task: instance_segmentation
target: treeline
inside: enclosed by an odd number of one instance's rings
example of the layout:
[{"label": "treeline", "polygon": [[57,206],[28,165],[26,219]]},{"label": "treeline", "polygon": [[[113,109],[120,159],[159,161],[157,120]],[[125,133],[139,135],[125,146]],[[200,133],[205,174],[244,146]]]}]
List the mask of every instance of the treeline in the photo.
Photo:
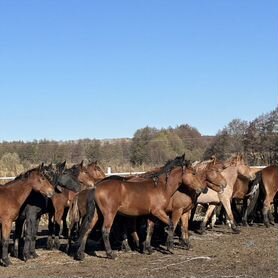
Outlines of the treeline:
[{"label": "treeline", "polygon": [[250,122],[243,121],[238,119],[232,121],[215,136],[202,136],[197,129],[187,125],[181,125],[175,128],[159,129],[148,127],[137,130],[132,138],[104,140],[89,139],[85,139],[74,141],[54,141],[44,140],[29,142],[16,141],[0,143],[0,176],[13,176],[42,162],[48,163],[52,162],[54,163],[66,160],[68,165],[78,163],[82,160],[98,160],[105,171],[108,166],[112,167],[112,172],[125,171],[144,171],[156,166],[164,164],[167,160],[185,152],[187,159],[196,160],[205,159],[214,154],[221,159],[226,159],[232,154],[239,152],[244,153],[250,164],[255,165],[266,165],[278,162],[278,107],[274,110],[267,114],[262,115]]},{"label": "treeline", "polygon": [[250,165],[261,165],[278,164],[278,106],[276,109],[266,114],[261,115],[252,121],[248,122],[237,119],[232,120],[231,122],[216,135],[211,145],[206,150],[204,154],[204,158],[207,158],[213,154],[222,159],[228,158],[231,154],[239,152],[244,154]]}]

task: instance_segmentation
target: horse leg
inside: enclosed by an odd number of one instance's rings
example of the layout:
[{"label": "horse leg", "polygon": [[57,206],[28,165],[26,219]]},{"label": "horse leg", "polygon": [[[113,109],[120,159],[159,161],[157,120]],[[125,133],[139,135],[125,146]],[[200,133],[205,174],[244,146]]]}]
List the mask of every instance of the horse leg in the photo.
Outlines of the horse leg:
[{"label": "horse leg", "polygon": [[137,235],[136,224],[137,222],[135,217],[130,219],[131,234],[133,241],[135,245],[135,247],[138,251],[140,248],[140,242],[138,234]]},{"label": "horse leg", "polygon": [[192,248],[192,245],[190,244],[189,237],[189,224],[190,212],[186,212],[182,214],[180,220],[181,218],[181,234],[180,243],[182,247],[188,250]]},{"label": "horse leg", "polygon": [[221,200],[222,203],[226,211],[227,217],[229,218],[231,225],[231,229],[232,229],[234,233],[240,233],[240,228],[236,225],[231,208],[231,203],[229,199],[227,198],[225,198]]},{"label": "horse leg", "polygon": [[206,225],[212,214],[216,207],[216,205],[214,205],[210,204],[207,210],[204,218],[200,225],[200,227],[197,231],[197,233],[202,234],[204,233],[206,229]]},{"label": "horse leg", "polygon": [[35,250],[36,246],[36,238],[38,230],[40,219],[40,217],[37,217],[37,218],[34,225],[33,224],[32,238],[30,246],[30,254],[31,258],[35,258],[39,257]]},{"label": "horse leg", "polygon": [[270,227],[269,213],[270,209],[270,199],[266,197],[266,198],[263,205],[263,210],[262,208],[264,223],[267,228]]},{"label": "horse leg", "polygon": [[154,228],[154,222],[152,220],[148,219],[147,226],[147,232],[146,239],[144,243],[143,250],[143,252],[144,254],[146,250],[148,255],[149,254],[153,253],[153,251],[151,245],[151,240]]},{"label": "horse leg", "polygon": [[53,217],[54,215],[52,211],[51,210],[48,214],[48,233],[47,244],[47,248],[48,250],[52,250],[54,245],[53,238],[54,230],[54,226]]},{"label": "horse leg", "polygon": [[64,212],[62,218],[62,225],[63,223],[62,234],[64,238],[67,238],[68,237],[69,231],[67,223],[67,217],[69,209],[70,208],[64,208]]},{"label": "horse leg", "polygon": [[112,250],[109,237],[110,235],[111,226],[112,226],[116,214],[116,210],[115,212],[110,212],[105,214],[104,218],[104,222],[102,228],[102,235],[106,251],[107,257],[111,259],[115,259],[116,257],[116,255]]},{"label": "horse leg", "polygon": [[10,265],[11,264],[8,254],[9,239],[10,235],[12,226],[12,222],[11,220],[7,220],[2,222],[2,265],[6,267]]},{"label": "horse leg", "polygon": [[36,224],[37,219],[37,215],[29,211],[26,216],[26,222],[25,220],[26,225],[25,234],[25,238],[23,252],[23,260],[26,261],[31,258],[30,249],[31,251],[31,243],[33,239],[33,236]]},{"label": "horse leg", "polygon": [[131,250],[131,249],[128,242],[127,230],[127,226],[129,222],[130,219],[123,216],[122,217],[120,221],[123,223],[120,223],[122,226],[123,231],[121,232],[122,234],[122,241],[121,250],[125,251],[126,252],[132,251]]},{"label": "horse leg", "polygon": [[54,248],[58,250],[59,250],[60,246],[60,242],[59,238],[60,230],[61,223],[64,211],[64,207],[63,207],[58,210],[55,209],[54,220],[54,232],[55,236],[54,241]]},{"label": "horse leg", "polygon": [[166,243],[167,249],[168,251],[172,253],[171,250],[172,248],[173,250],[173,243],[174,245],[173,239],[174,233],[173,226],[173,222],[169,216],[168,216],[164,210],[160,209],[150,212],[158,218],[163,222],[169,226],[164,231],[168,234]]},{"label": "horse leg", "polygon": [[18,218],[15,223],[15,230],[13,236],[13,242],[14,240],[13,249],[13,257],[19,258],[20,243],[21,241],[23,227],[24,223],[24,219],[22,218]]}]

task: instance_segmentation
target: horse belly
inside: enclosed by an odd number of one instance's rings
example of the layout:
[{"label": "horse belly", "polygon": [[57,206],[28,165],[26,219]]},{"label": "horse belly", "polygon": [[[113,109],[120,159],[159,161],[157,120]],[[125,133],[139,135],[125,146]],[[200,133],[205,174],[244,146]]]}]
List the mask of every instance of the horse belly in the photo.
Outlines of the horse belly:
[{"label": "horse belly", "polygon": [[142,196],[137,196],[137,194],[133,194],[133,195],[123,199],[118,210],[120,213],[131,216],[135,216],[146,215],[150,213],[150,201],[148,197],[147,199],[147,195],[146,193],[144,197]]}]

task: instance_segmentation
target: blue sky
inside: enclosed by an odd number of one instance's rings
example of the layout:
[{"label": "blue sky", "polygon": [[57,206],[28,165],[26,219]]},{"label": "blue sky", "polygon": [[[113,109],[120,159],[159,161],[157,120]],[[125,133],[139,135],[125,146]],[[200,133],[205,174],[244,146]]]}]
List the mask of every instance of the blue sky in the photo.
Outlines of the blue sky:
[{"label": "blue sky", "polygon": [[147,126],[161,128],[186,123],[197,128],[203,135],[214,135],[234,118],[250,121],[260,115],[271,111],[277,106],[278,92],[278,1],[245,0],[167,1],[162,0],[72,1],[8,1],[0,0],[0,140],[23,140],[44,139],[65,140],[83,138],[109,138],[132,137],[137,129]]}]

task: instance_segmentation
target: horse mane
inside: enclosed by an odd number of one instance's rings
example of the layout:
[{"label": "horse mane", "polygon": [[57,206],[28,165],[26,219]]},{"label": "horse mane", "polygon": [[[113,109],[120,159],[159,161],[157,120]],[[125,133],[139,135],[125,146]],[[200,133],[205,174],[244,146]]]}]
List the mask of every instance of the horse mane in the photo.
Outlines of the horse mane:
[{"label": "horse mane", "polygon": [[173,168],[180,166],[180,167],[187,166],[187,168],[190,164],[190,162],[189,160],[185,160],[184,155],[180,156],[178,156],[172,160],[168,160],[165,164],[165,165],[161,167],[159,171],[155,172],[153,171],[145,174],[142,176],[149,178],[157,178],[161,175],[164,174],[168,175],[167,174],[171,172]]},{"label": "horse mane", "polygon": [[16,181],[23,180],[27,179],[30,175],[32,173],[39,170],[38,167],[37,167],[30,169],[25,172],[21,173],[12,180],[8,182],[3,185],[4,186],[12,184]]}]

